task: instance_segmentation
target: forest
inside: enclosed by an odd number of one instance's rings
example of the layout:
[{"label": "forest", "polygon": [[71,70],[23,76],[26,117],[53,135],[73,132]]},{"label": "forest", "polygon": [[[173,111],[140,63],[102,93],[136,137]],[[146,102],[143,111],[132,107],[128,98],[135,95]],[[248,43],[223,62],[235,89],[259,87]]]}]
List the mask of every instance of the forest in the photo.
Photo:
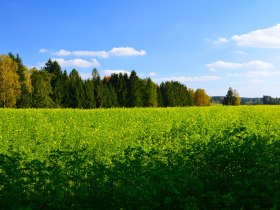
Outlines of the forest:
[{"label": "forest", "polygon": [[114,74],[101,78],[96,67],[92,71],[92,77],[85,80],[81,78],[77,69],[72,69],[69,75],[66,70],[62,70],[58,62],[49,59],[41,69],[34,68],[29,69],[24,64],[19,54],[8,53],[7,55],[0,55],[0,107],[9,108],[7,107],[18,108],[78,108],[83,109],[100,108],[123,107],[171,107],[194,106],[209,106],[212,98],[207,95],[204,89],[200,89],[194,90],[176,81],[168,81],[158,84],[152,81],[151,78],[140,78],[134,70],[129,75],[125,73]]}]

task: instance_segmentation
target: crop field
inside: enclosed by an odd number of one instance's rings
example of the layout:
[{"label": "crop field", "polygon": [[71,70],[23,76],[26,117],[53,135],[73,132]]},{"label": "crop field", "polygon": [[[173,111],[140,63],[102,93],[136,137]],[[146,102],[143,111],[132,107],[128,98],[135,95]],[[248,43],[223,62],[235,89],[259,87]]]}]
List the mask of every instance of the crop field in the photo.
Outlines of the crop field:
[{"label": "crop field", "polygon": [[103,109],[87,110],[63,109],[0,109],[0,209],[193,209],[280,209],[280,106],[251,106],[229,107],[212,107],[162,108]]}]

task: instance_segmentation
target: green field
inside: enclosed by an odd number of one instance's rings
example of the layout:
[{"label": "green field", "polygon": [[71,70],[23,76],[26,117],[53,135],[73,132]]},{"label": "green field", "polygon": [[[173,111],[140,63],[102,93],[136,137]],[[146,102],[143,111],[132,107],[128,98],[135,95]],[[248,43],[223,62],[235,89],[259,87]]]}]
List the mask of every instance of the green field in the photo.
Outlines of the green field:
[{"label": "green field", "polygon": [[280,209],[280,106],[255,106],[225,107],[215,106],[213,107],[108,109],[85,110],[63,109],[0,109],[0,207],[4,209]]}]

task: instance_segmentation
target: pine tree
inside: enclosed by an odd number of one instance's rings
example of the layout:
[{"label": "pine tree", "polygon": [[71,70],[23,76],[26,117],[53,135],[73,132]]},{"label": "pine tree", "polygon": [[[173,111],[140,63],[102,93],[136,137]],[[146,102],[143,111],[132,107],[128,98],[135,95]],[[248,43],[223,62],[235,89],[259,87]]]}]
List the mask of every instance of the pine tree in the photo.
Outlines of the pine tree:
[{"label": "pine tree", "polygon": [[44,70],[40,70],[39,72],[36,68],[32,68],[34,69],[31,69],[31,80],[33,89],[32,94],[32,107],[37,108],[52,108],[53,106],[53,102],[50,96],[52,92],[51,81],[51,75],[47,72]]},{"label": "pine tree", "polygon": [[110,81],[103,81],[105,87],[106,103],[107,106],[105,106],[109,108],[112,107],[116,107],[120,106],[118,104],[118,100],[117,95],[114,88],[113,87],[111,83],[111,79]]},{"label": "pine tree", "polygon": [[162,95],[160,87],[161,86],[157,86],[157,99],[158,107],[164,107],[164,104]]},{"label": "pine tree", "polygon": [[94,90],[94,81],[91,79],[89,79],[85,81],[85,105],[84,103],[85,108],[89,109],[97,107],[96,106],[96,104]]},{"label": "pine tree", "polygon": [[50,59],[45,63],[45,67],[43,69],[49,73],[52,77],[51,78],[51,82],[52,92],[51,97],[55,107],[61,107],[61,105],[64,93],[64,84],[62,80],[62,73],[61,68],[57,61],[53,61]]},{"label": "pine tree", "polygon": [[95,83],[95,91],[96,103],[96,107],[99,108],[103,108],[107,106],[106,101],[106,91],[104,87],[104,85],[101,80],[100,77],[97,77],[97,79]]},{"label": "pine tree", "polygon": [[28,69],[24,64],[23,66],[22,60],[18,53],[15,57],[12,53],[8,53],[9,57],[13,59],[18,65],[17,71],[16,71],[19,77],[19,81],[21,93],[20,94],[17,98],[16,106],[19,108],[26,108],[31,107],[32,99],[31,94],[32,90],[31,77],[30,73]]},{"label": "pine tree", "polygon": [[138,76],[137,77],[137,73],[133,70],[130,75],[129,79],[128,92],[128,106],[131,107],[139,107],[143,106],[143,101],[141,89],[141,82]]},{"label": "pine tree", "polygon": [[66,71],[65,69],[62,75],[61,80],[63,84],[63,94],[61,103],[61,107],[67,108],[71,107],[69,105],[69,89],[68,91],[69,87],[69,77]]},{"label": "pine tree", "polygon": [[175,94],[173,90],[173,81],[168,81],[164,83],[161,83],[160,88],[163,100],[164,107],[172,107],[176,106]]},{"label": "pine tree", "polygon": [[67,96],[70,109],[71,108],[84,108],[85,94],[85,90],[84,83],[80,76],[79,75],[77,70],[75,69],[74,69],[70,72],[69,76],[68,89]]},{"label": "pine tree", "polygon": [[121,74],[113,74],[112,73],[110,82],[115,91],[115,92],[117,96],[118,106],[122,107],[126,107],[127,105],[127,104],[128,87],[127,86],[128,82],[128,78],[127,74],[123,74],[119,73]]},{"label": "pine tree", "polygon": [[92,78],[95,82],[99,76],[100,78],[100,76],[97,69],[95,67],[92,72]]}]

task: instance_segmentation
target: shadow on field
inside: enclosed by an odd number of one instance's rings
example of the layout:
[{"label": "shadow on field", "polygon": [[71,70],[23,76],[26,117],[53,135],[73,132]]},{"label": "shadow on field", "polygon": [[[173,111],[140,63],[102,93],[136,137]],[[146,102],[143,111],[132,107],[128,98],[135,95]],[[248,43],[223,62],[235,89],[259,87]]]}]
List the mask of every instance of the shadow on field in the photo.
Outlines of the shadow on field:
[{"label": "shadow on field", "polygon": [[[0,209],[148,209],[280,209],[280,141],[272,141],[270,137],[258,136],[247,133],[246,127],[238,126],[233,129],[228,129],[211,137],[211,141],[195,140],[189,139],[178,149],[174,150],[170,147],[162,148],[154,146],[150,149],[139,147],[134,148],[130,147],[126,148],[123,153],[111,157],[111,162],[102,163],[95,152],[85,148],[75,151],[52,151],[46,160],[29,160],[27,156],[10,150],[7,154],[0,154]],[[172,130],[169,137],[176,134]],[[171,141],[175,138],[165,138]]]}]

